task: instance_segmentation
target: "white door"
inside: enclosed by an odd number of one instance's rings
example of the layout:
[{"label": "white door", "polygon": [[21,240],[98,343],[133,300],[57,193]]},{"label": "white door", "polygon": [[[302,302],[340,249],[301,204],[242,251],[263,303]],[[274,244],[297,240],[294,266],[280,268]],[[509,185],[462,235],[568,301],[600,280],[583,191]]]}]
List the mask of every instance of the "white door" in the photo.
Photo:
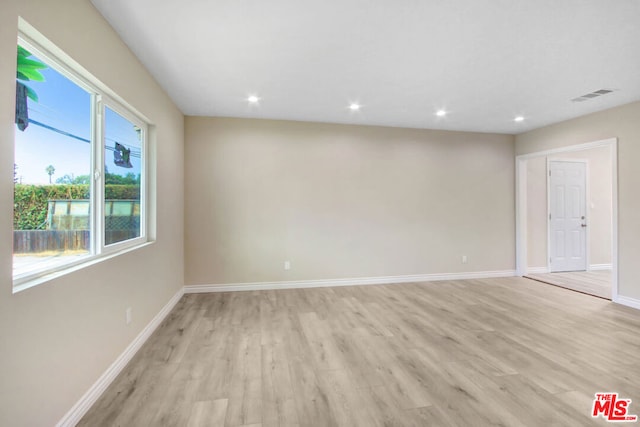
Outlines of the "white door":
[{"label": "white door", "polygon": [[586,271],[586,257],[586,163],[582,162],[560,161],[549,161],[549,198],[549,206],[550,210],[549,224],[550,272],[572,271]]}]

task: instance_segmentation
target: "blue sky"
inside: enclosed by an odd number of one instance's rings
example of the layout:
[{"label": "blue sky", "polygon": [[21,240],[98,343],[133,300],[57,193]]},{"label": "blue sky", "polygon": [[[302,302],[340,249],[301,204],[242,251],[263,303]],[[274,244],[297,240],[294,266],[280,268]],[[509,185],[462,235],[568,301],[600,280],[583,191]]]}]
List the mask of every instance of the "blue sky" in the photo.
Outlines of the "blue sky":
[{"label": "blue sky", "polygon": [[[30,123],[24,132],[15,127],[15,162],[17,166],[17,177],[23,184],[48,184],[49,177],[45,170],[48,165],[54,165],[55,173],[52,177],[52,182],[65,175],[88,175],[90,171],[90,144]],[[29,118],[52,127],[85,139],[91,139],[91,95],[50,67],[41,71],[45,78],[45,82],[25,82],[38,94],[39,102],[28,99]],[[140,142],[132,124],[118,114],[107,107],[105,112],[106,146],[113,149],[116,141],[130,148],[132,153],[131,161],[133,169],[116,166],[113,162],[113,151],[107,150],[105,154],[105,162],[110,173],[125,175],[129,173],[140,174],[140,158],[133,155],[140,152]],[[31,57],[42,62],[38,57]]]}]

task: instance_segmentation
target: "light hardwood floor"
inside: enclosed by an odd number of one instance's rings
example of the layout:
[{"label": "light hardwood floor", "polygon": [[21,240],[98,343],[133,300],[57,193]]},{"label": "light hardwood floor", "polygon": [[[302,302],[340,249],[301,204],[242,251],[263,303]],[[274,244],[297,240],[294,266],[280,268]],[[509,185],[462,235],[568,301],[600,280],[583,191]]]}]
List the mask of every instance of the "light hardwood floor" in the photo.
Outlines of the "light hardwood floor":
[{"label": "light hardwood floor", "polygon": [[612,270],[600,270],[596,271],[547,273],[535,274],[527,274],[526,277],[545,283],[569,289],[611,300],[612,294]]},{"label": "light hardwood floor", "polygon": [[519,278],[436,282],[428,283],[186,295],[121,374],[80,422],[80,426],[486,426],[579,426],[608,424],[590,417],[593,393],[611,391],[633,400],[630,413],[640,414],[640,312],[605,300]]}]

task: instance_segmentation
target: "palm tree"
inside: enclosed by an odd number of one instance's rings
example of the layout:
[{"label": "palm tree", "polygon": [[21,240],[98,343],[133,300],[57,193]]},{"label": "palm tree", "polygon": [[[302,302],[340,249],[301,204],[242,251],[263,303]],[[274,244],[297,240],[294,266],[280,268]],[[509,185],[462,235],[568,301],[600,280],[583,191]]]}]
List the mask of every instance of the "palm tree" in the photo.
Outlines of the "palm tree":
[{"label": "palm tree", "polygon": [[55,170],[54,166],[50,165],[46,167],[45,170],[49,176],[49,182],[51,185],[52,181],[52,176],[55,172]]},{"label": "palm tree", "polygon": [[[26,81],[45,82],[45,77],[41,74],[40,70],[47,68],[47,65],[35,59],[28,59],[33,55],[21,46],[17,46],[17,80]],[[30,87],[25,85],[28,97],[38,103],[38,97],[35,91]]]}]

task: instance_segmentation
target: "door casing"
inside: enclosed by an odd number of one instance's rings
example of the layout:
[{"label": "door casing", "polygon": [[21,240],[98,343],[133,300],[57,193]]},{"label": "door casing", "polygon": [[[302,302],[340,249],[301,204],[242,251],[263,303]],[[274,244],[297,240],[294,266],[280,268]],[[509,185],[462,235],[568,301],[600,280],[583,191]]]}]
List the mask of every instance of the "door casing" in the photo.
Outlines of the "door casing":
[{"label": "door casing", "polygon": [[609,147],[611,151],[612,197],[611,251],[612,267],[612,301],[621,304],[630,305],[629,299],[618,295],[618,264],[619,260],[618,251],[618,170],[617,160],[618,152],[618,139],[613,137],[607,139],[545,150],[519,155],[515,157],[516,180],[516,204],[515,208],[516,224],[516,276],[523,276],[527,274],[528,267],[527,252],[527,162],[531,159],[562,153],[570,153],[600,147]]}]

